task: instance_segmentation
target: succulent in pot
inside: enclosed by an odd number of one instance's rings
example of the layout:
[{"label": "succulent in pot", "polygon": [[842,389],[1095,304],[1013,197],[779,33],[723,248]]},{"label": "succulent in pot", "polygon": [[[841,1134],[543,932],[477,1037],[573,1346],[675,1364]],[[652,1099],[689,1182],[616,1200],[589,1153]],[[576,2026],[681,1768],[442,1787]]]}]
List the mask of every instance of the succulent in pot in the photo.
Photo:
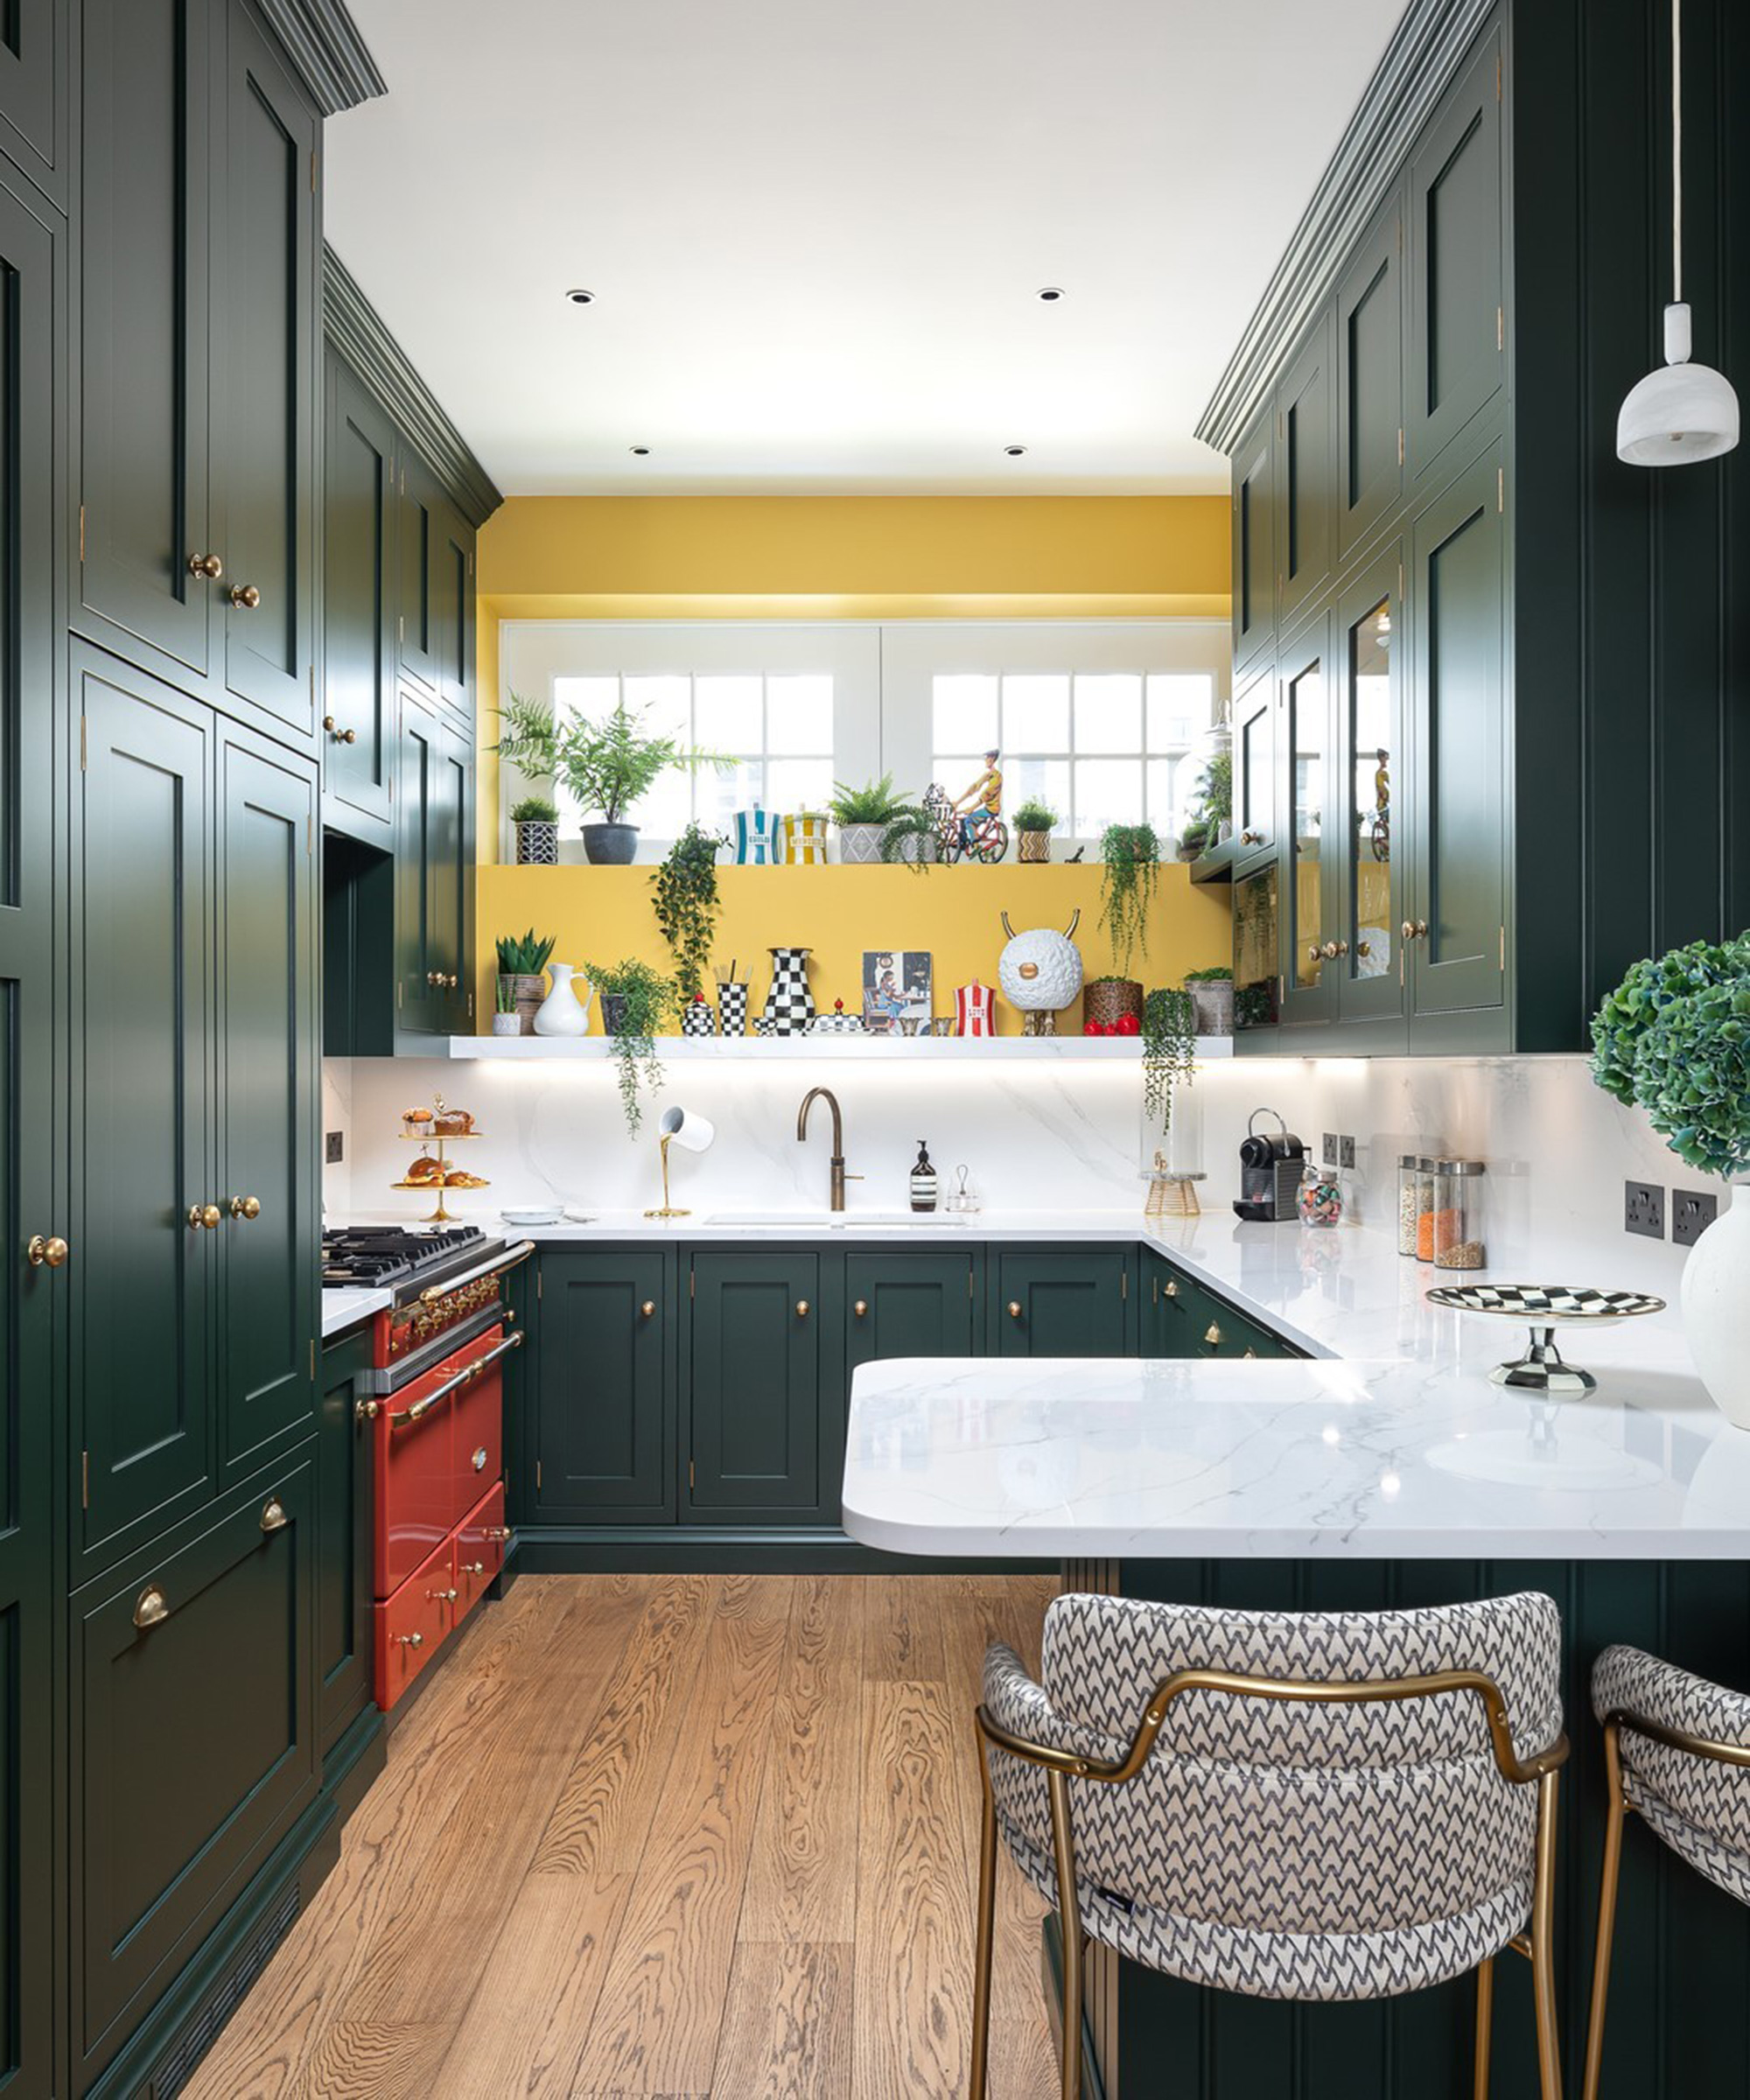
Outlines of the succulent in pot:
[{"label": "succulent in pot", "polygon": [[1049,863],[1051,834],[1059,820],[1059,814],[1040,798],[1034,796],[1025,801],[1015,812],[1012,821],[1018,837],[1018,858],[1021,863]]},{"label": "succulent in pot", "polygon": [[510,1004],[508,1009],[500,1003],[497,1011],[513,1012],[519,1024],[517,1032],[526,1036],[534,1034],[534,1018],[548,993],[544,973],[555,945],[554,937],[537,937],[532,928],[522,936],[501,936],[496,942],[499,993],[509,988]]},{"label": "succulent in pot", "polygon": [[520,865],[557,865],[558,858],[558,808],[550,798],[531,795],[516,802],[509,815],[514,831],[516,864]]},{"label": "succulent in pot", "polygon": [[679,1004],[676,984],[647,962],[629,958],[612,966],[587,963],[586,971],[601,1000],[603,1028],[611,1041],[620,1100],[629,1134],[635,1137],[641,1124],[640,1082],[653,1092],[662,1084],[664,1071],[655,1054],[654,1037]]},{"label": "succulent in pot", "polygon": [[845,864],[876,864],[883,859],[883,838],[887,827],[913,806],[906,794],[894,788],[892,772],[857,788],[837,781],[826,809],[838,832],[840,861]]}]

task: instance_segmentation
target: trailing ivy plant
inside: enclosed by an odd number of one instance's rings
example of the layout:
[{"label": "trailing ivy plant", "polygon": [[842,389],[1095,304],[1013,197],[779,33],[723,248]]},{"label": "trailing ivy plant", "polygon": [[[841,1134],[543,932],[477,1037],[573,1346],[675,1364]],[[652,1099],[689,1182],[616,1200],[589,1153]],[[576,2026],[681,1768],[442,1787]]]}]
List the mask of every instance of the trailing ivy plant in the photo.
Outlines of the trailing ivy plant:
[{"label": "trailing ivy plant", "polygon": [[1103,866],[1099,920],[1109,936],[1120,974],[1128,972],[1133,956],[1147,957],[1147,918],[1158,886],[1161,846],[1153,827],[1144,822],[1137,824],[1114,824],[1106,828],[1100,843]]},{"label": "trailing ivy plant", "polygon": [[[654,1039],[678,1004],[675,983],[642,961],[629,958],[610,967],[587,962],[584,970],[603,1005],[603,1027],[610,1037],[622,1109],[630,1135],[635,1137],[642,1124],[642,1106],[639,1097],[640,1080],[654,1093],[662,1083],[664,1071],[656,1055]],[[617,1027],[609,1028],[606,1002],[610,998],[621,1002]]]},{"label": "trailing ivy plant", "polygon": [[676,984],[682,1003],[690,1003],[703,988],[720,908],[715,858],[724,840],[692,822],[651,878],[654,908],[658,926],[675,960]]},{"label": "trailing ivy plant", "polygon": [[1193,1074],[1195,1044],[1195,1015],[1189,993],[1177,986],[1150,990],[1143,1003],[1142,1032],[1145,1111],[1150,1120],[1158,1120],[1163,1129],[1170,1128],[1173,1084],[1181,1076],[1189,1082]]},{"label": "trailing ivy plant", "polygon": [[883,863],[904,864],[915,872],[926,872],[940,858],[940,836],[934,818],[920,805],[906,804],[886,823],[880,845]]},{"label": "trailing ivy plant", "polygon": [[1750,933],[1722,944],[1696,942],[1633,965],[1621,984],[1605,999],[1592,1025],[1594,1079],[1602,1088],[1624,1103],[1640,1106],[1677,1157],[1700,1172],[1727,1177],[1750,1172]]}]

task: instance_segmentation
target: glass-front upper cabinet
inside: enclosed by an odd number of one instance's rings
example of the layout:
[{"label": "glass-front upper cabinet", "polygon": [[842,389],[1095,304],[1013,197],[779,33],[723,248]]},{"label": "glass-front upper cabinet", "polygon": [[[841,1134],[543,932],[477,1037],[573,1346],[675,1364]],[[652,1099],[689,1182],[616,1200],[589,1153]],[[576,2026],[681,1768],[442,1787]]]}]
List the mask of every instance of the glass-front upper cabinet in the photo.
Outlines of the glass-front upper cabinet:
[{"label": "glass-front upper cabinet", "polygon": [[1335,611],[1335,653],[1339,668],[1343,862],[1339,911],[1340,1012],[1341,1019],[1398,1018],[1404,1012],[1404,974],[1400,948],[1403,880],[1401,815],[1404,774],[1403,661],[1407,639],[1402,631],[1402,548],[1394,542],[1346,590]]},{"label": "glass-front upper cabinet", "polygon": [[1236,1032],[1242,1035],[1275,1027],[1280,1017],[1280,888],[1278,863],[1272,859],[1236,878],[1233,885],[1233,926]]},{"label": "glass-front upper cabinet", "polygon": [[1233,768],[1233,818],[1236,858],[1242,862],[1273,844],[1276,837],[1275,805],[1275,746],[1276,693],[1274,679],[1267,673],[1236,695],[1232,708]]},{"label": "glass-front upper cabinet", "polygon": [[1284,942],[1282,1018],[1284,1024],[1326,1021],[1334,1016],[1340,946],[1333,931],[1337,922],[1335,865],[1340,832],[1331,822],[1334,808],[1330,683],[1327,668],[1329,622],[1322,614],[1278,662],[1287,830],[1283,900]]}]

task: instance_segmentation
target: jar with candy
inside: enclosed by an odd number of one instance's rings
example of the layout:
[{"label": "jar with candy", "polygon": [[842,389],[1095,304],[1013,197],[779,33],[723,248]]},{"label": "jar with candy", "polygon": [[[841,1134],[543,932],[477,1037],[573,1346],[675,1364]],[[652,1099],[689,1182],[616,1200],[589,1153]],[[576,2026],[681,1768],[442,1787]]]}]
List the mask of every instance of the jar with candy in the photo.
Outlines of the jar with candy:
[{"label": "jar with candy", "polygon": [[1334,1227],[1340,1222],[1343,1206],[1341,1190],[1334,1170],[1322,1168],[1310,1159],[1303,1172],[1298,1196],[1298,1214],[1302,1225],[1315,1228]]},{"label": "jar with candy", "polygon": [[1418,1261],[1432,1264],[1434,1253],[1434,1216],[1436,1206],[1435,1160],[1424,1157],[1418,1159],[1416,1166],[1416,1256]]},{"label": "jar with candy", "polygon": [[1470,1270],[1483,1268],[1486,1259],[1482,1215],[1485,1162],[1448,1158],[1435,1163],[1433,1222],[1433,1263],[1438,1269]]},{"label": "jar with candy", "polygon": [[1418,1173],[1423,1163],[1418,1155],[1401,1155],[1398,1160],[1397,1250],[1400,1256],[1412,1258],[1416,1256],[1418,1209]]}]

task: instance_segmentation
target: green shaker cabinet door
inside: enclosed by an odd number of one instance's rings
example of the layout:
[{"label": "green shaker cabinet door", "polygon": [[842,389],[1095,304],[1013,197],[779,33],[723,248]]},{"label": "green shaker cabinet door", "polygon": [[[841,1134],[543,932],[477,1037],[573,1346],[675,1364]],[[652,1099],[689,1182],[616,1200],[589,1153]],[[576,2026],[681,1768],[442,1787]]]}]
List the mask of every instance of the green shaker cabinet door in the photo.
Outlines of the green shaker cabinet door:
[{"label": "green shaker cabinet door", "polygon": [[434,514],[430,550],[433,664],[439,698],[471,722],[473,710],[475,626],[472,584],[474,535],[452,504],[445,500]]},{"label": "green shaker cabinet door", "polygon": [[1233,802],[1236,858],[1241,861],[1272,846],[1277,836],[1275,751],[1278,718],[1277,690],[1269,664],[1253,682],[1236,696],[1232,707],[1234,784]]},{"label": "green shaker cabinet door", "polygon": [[1505,377],[1501,142],[1501,39],[1498,32],[1488,38],[1426,128],[1410,176],[1409,242],[1412,262],[1407,426],[1409,462],[1413,474],[1424,472],[1471,416],[1497,392]]},{"label": "green shaker cabinet door", "polygon": [[333,725],[323,736],[326,824],[375,844],[388,846],[395,747],[394,622],[394,432],[388,418],[344,364],[331,354],[327,367],[327,415],[324,480],[323,716]]},{"label": "green shaker cabinet door", "polygon": [[1338,961],[1340,1017],[1344,1020],[1401,1020],[1405,1004],[1401,941],[1404,879],[1403,851],[1407,769],[1404,705],[1407,634],[1403,608],[1403,544],[1394,539],[1343,590],[1334,611],[1333,663],[1337,704],[1338,751],[1326,844],[1341,856],[1340,938],[1348,951]]},{"label": "green shaker cabinet door", "polygon": [[1236,672],[1260,653],[1271,641],[1276,614],[1276,501],[1274,480],[1273,409],[1267,408],[1235,453],[1232,464],[1233,508],[1232,530],[1233,654]]},{"label": "green shaker cabinet door", "polygon": [[1339,843],[1327,819],[1332,808],[1334,749],[1328,618],[1321,614],[1278,654],[1279,724],[1285,748],[1282,780],[1285,797],[1281,1020],[1284,1023],[1327,1021],[1334,1014],[1340,960],[1334,930],[1337,921]]},{"label": "green shaker cabinet door", "polygon": [[1401,192],[1395,192],[1380,210],[1350,262],[1337,292],[1337,500],[1339,560],[1342,561],[1397,504],[1403,490],[1404,455],[1404,205]]},{"label": "green shaker cabinet door", "polygon": [[416,1032],[449,1033],[467,1026],[469,990],[463,982],[472,891],[472,751],[469,741],[427,704],[404,690],[402,696],[396,879],[399,1028]]},{"label": "green shaker cabinet door", "polygon": [[4,190],[0,193],[0,1201],[8,1258],[0,1276],[0,2092],[32,2100],[52,2090],[52,1428],[64,1389],[56,1384],[55,1320],[70,1271],[26,1257],[32,1237],[74,1239],[67,1216],[57,1208],[60,1182],[53,1118],[54,864],[51,802],[44,786],[53,775],[54,638],[51,584],[52,491],[51,422],[53,291],[51,234]]},{"label": "green shaker cabinet door", "polygon": [[318,1414],[315,1600],[316,1680],[318,1746],[326,1755],[370,1701],[372,1662],[372,1445],[369,1427],[357,1417],[360,1377],[372,1365],[370,1330],[368,1326],[332,1343],[322,1353]]},{"label": "green shaker cabinet door", "polygon": [[976,1340],[976,1263],[972,1255],[949,1253],[906,1254],[884,1252],[846,1255],[847,1360],[850,1370],[865,1362],[898,1357],[963,1357],[974,1354]]},{"label": "green shaker cabinet door", "polygon": [[314,525],[317,385],[315,170],[319,121],[245,9],[228,10],[228,158],[220,198],[225,374],[219,471],[228,570],[222,593],[227,687],[268,726],[290,730],[307,740],[314,734]]},{"label": "green shaker cabinet door", "polygon": [[820,1257],[810,1251],[762,1250],[746,1253],[700,1250],[692,1256],[690,1475],[690,1513],[700,1520],[732,1512],[739,1518],[817,1519],[822,1508],[819,1424],[822,1316],[820,1298]]},{"label": "green shaker cabinet door", "polygon": [[1277,390],[1275,552],[1279,585],[1277,616],[1278,626],[1286,626],[1311,603],[1327,580],[1333,566],[1333,477],[1332,408],[1334,388],[1328,314],[1294,361]]},{"label": "green shaker cabinet door", "polygon": [[81,2090],[123,2041],[314,1791],[316,1768],[312,1660],[314,1486],[310,1460],[262,1476],[226,1506],[75,1597],[71,1614],[74,2073]]},{"label": "green shaker cabinet door", "polygon": [[71,993],[73,1179],[69,1335],[74,1564],[77,1570],[132,1539],[152,1536],[206,1497],[214,1478],[211,1316],[219,1232],[200,1221],[220,1197],[212,1130],[212,718],[144,675],[75,649],[74,668],[80,722],[72,774],[78,788],[74,841]]},{"label": "green shaker cabinet door", "polygon": [[[12,0],[0,17],[0,143],[31,178],[64,203],[65,173],[60,153],[60,120],[62,105],[60,81],[67,60],[68,0]],[[0,2065],[0,2090],[4,2090],[4,2065]]]},{"label": "green shaker cabinet door", "polygon": [[224,556],[209,504],[208,405],[211,385],[208,306],[210,69],[218,60],[208,0],[85,0],[83,11],[80,369],[74,404],[79,424],[80,533],[80,620],[130,649],[144,643],[187,673],[206,675],[214,597],[229,584],[192,571],[190,563]]},{"label": "green shaker cabinet door", "polygon": [[673,1522],[676,1508],[669,1371],[675,1314],[668,1256],[659,1249],[628,1249],[600,1253],[549,1248],[541,1256],[537,1360],[532,1370],[535,1477],[532,1506],[536,1522],[612,1524]]},{"label": "green shaker cabinet door", "polygon": [[1504,680],[1505,575],[1501,450],[1486,453],[1421,514],[1414,528],[1416,830],[1408,912],[1415,929],[1408,948],[1413,1018],[1502,1007],[1505,995],[1506,839]]},{"label": "green shaker cabinet door", "polygon": [[315,906],[315,778],[310,761],[264,755],[231,733],[220,750],[219,1054],[220,1176],[218,1182],[222,1464],[226,1478],[262,1462],[278,1441],[306,1434],[312,1425],[315,1343],[320,1330],[318,1137],[320,1073],[316,1005],[318,962]]},{"label": "green shaker cabinet door", "polygon": [[1129,1250],[1096,1248],[1073,1254],[1004,1246],[992,1264],[992,1320],[998,1339],[997,1354],[1012,1356],[1060,1357],[1121,1356],[1130,1351],[1129,1273],[1134,1258]]},{"label": "green shaker cabinet door", "polygon": [[401,668],[432,690],[438,689],[442,644],[439,610],[433,591],[440,572],[437,556],[444,529],[445,500],[437,481],[418,456],[404,444],[400,452],[398,537],[400,584],[397,621],[398,658]]}]

